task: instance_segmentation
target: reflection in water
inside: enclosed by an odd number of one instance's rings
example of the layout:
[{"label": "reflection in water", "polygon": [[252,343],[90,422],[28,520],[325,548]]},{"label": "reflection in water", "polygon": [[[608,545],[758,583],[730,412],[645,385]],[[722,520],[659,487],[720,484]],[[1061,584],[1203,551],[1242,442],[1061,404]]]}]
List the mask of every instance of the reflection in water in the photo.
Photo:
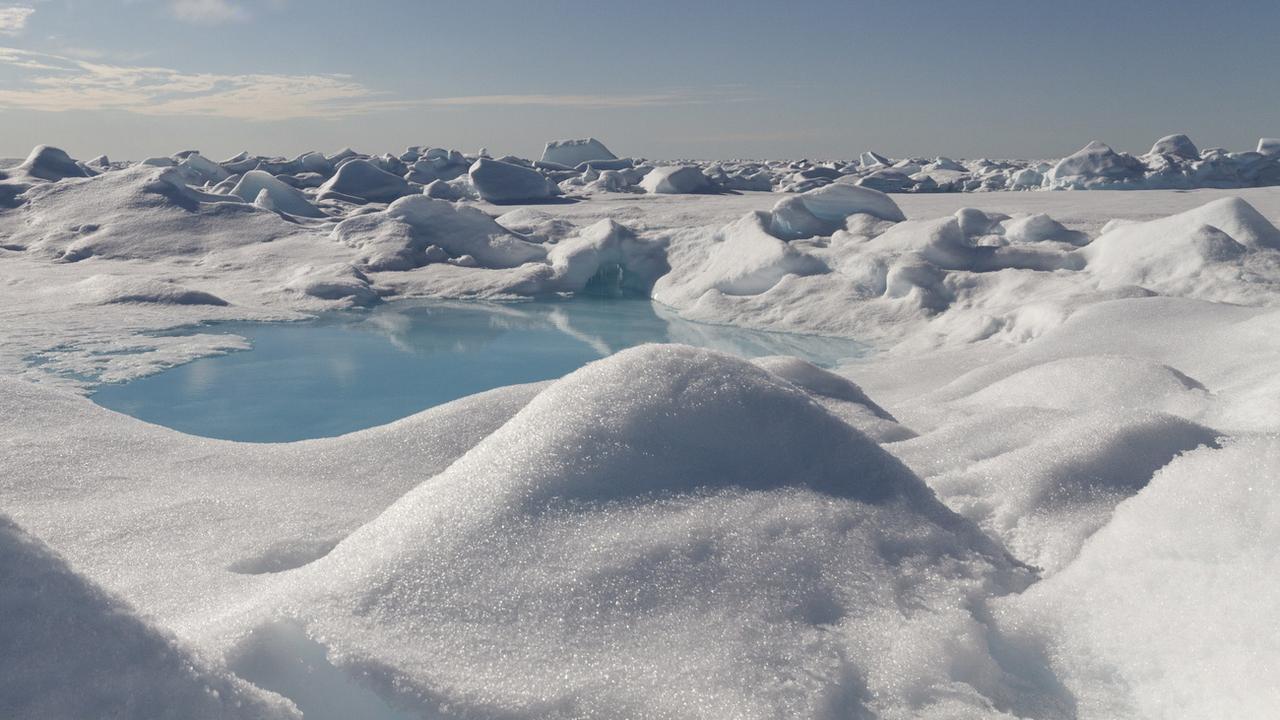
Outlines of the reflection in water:
[{"label": "reflection in water", "polygon": [[203,359],[122,385],[103,386],[93,397],[99,404],[159,424],[197,435],[258,442],[284,441],[336,435],[385,423],[470,394],[507,385],[557,378],[603,356],[647,342],[677,342],[716,349],[746,357],[786,354],[827,366],[865,353],[865,346],[848,340],[764,332],[687,322],[647,300],[575,300],[513,303],[435,302],[412,305],[398,303],[359,313],[336,313],[313,322],[278,324],[227,324],[225,330],[250,339],[253,350]]}]

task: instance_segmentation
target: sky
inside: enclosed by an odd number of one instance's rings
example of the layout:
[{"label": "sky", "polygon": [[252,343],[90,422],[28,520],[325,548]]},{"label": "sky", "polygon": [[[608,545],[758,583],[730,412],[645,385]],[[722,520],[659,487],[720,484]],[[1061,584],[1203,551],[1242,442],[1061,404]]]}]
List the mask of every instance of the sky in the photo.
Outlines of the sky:
[{"label": "sky", "polygon": [[1067,154],[1096,138],[1126,152],[1145,152],[1160,135],[1185,132],[1202,148],[1253,149],[1259,137],[1280,137],[1280,2],[1143,0],[789,0],[0,0],[0,157],[20,157],[41,142],[64,148],[76,157],[134,159],[192,149],[217,159],[239,153],[290,156],[313,149],[330,152],[346,147],[377,154],[417,144],[534,157],[548,139],[595,136],[620,155],[660,158],[848,158],[870,149],[893,157],[917,156],[1053,158]]}]

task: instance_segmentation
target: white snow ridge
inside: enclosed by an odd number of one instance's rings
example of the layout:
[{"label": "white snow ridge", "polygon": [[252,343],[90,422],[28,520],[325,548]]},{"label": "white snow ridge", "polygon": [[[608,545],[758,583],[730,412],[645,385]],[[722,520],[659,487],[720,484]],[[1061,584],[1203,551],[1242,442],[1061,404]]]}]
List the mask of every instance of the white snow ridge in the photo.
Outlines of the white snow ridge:
[{"label": "white snow ridge", "polygon": [[[79,160],[43,144],[0,173],[0,718],[611,718],[1144,720],[1269,717],[1280,704],[1280,585],[1280,322],[1280,150],[1265,138],[1254,153],[1206,149],[1175,133],[1136,156],[1096,142],[1061,160],[894,158],[868,151],[849,161],[661,161],[615,155],[596,139],[550,141],[537,160],[421,145],[388,154],[237,155],[219,163],[193,150],[143,161]],[[270,330],[289,331],[281,395],[299,401],[319,363],[343,384],[372,336],[413,369],[381,378],[389,405],[428,385],[458,382],[422,369],[436,351],[510,354],[526,376],[485,377],[481,391],[360,425],[356,432],[289,442],[238,442],[190,434],[104,407],[109,388],[203,386],[233,409],[255,399],[222,388],[272,346]],[[574,343],[577,361],[563,367],[531,330],[529,307]],[[622,349],[639,315],[609,314],[639,307],[665,340]],[[490,311],[464,328],[414,322],[480,306]],[[803,349],[826,342],[867,349],[826,363]],[[588,328],[571,309],[608,318]]]}]

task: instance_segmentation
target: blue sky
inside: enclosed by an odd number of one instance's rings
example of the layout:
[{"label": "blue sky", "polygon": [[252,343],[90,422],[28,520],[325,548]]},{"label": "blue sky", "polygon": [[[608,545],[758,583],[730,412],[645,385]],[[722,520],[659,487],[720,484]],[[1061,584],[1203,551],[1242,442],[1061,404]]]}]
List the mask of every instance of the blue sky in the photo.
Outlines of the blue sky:
[{"label": "blue sky", "polygon": [[0,156],[21,156],[36,143],[56,144],[83,158],[104,152],[124,158],[196,149],[216,158],[240,151],[288,155],[310,149],[380,152],[421,144],[531,155],[548,139],[595,135],[620,154],[660,157],[847,157],[869,148],[886,154],[1017,157],[1059,156],[1098,138],[1120,149],[1142,152],[1160,135],[1186,131],[1200,146],[1251,149],[1259,136],[1280,136],[1280,51],[1273,28],[1280,27],[1280,4],[1272,0],[1217,2],[975,0],[934,2],[774,1],[364,0],[0,0]]}]

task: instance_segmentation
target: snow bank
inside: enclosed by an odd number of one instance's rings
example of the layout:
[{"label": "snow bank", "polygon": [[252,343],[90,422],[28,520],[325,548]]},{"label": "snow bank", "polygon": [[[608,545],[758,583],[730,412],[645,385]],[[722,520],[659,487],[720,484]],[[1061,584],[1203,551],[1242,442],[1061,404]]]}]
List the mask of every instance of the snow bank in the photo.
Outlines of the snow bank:
[{"label": "snow bank", "polygon": [[1074,699],[1079,717],[1166,718],[1172,720],[1212,717],[1257,718],[1269,716],[1280,701],[1280,688],[1274,681],[1274,663],[1280,652],[1275,634],[1264,630],[1279,623],[1280,589],[1266,580],[1280,571],[1275,549],[1280,541],[1280,506],[1276,483],[1280,475],[1280,441],[1274,436],[1240,439],[1221,449],[1203,449],[1184,455],[1159,472],[1142,492],[1118,506],[1112,520],[1090,539],[1073,565],[1004,604],[999,623],[1035,639]]},{"label": "snow bank", "polygon": [[261,691],[227,672],[211,666],[171,637],[143,620],[133,609],[72,570],[58,555],[0,514],[0,649],[0,715],[12,718],[167,717],[222,719],[301,718],[289,702]]}]

